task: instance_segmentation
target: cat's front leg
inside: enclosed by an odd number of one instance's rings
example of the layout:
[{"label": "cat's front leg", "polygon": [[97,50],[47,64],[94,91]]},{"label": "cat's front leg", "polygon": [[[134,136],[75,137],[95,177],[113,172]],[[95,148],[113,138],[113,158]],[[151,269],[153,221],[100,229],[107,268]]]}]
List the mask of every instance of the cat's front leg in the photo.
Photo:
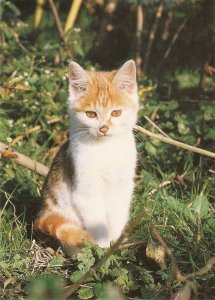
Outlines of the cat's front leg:
[{"label": "cat's front leg", "polygon": [[129,210],[130,208],[133,189],[133,182],[131,182],[126,184],[119,184],[114,188],[113,189],[113,193],[109,195],[107,201],[110,203],[108,213],[108,220],[110,227],[110,237],[111,241],[116,241],[120,236],[124,228],[128,221],[129,217]]},{"label": "cat's front leg", "polygon": [[92,195],[90,193],[86,194],[80,193],[76,193],[72,196],[76,199],[75,204],[83,221],[85,227],[88,232],[91,233],[95,240],[95,243],[102,247],[110,247],[110,235],[109,228],[107,220],[105,206],[102,200],[102,196],[97,193]]}]

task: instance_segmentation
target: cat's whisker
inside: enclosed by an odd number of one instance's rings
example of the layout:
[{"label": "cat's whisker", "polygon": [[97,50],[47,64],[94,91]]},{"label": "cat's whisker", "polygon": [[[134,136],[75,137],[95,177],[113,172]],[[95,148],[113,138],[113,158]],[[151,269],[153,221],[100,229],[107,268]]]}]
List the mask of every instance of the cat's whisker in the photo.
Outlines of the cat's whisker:
[{"label": "cat's whisker", "polygon": [[137,134],[139,133],[134,132],[133,133],[135,137],[139,142],[144,143],[145,142],[144,138],[139,135]]}]

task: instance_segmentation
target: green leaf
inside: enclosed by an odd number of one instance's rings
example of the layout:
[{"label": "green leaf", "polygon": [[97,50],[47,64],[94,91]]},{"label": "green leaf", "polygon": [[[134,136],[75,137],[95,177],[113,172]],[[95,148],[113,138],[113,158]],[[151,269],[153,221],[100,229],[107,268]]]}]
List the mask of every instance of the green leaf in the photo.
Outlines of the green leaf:
[{"label": "green leaf", "polygon": [[9,267],[9,263],[7,263],[3,261],[1,261],[0,264],[0,268],[5,269],[3,270],[7,270]]},{"label": "green leaf", "polygon": [[168,105],[169,110],[173,110],[177,109],[179,105],[178,101],[174,100],[173,100],[169,102]]},{"label": "green leaf", "polygon": [[56,257],[55,255],[49,263],[49,266],[62,265],[65,260],[65,258],[59,255],[56,255]]},{"label": "green leaf", "polygon": [[209,129],[205,137],[206,138],[215,139],[215,129]]},{"label": "green leaf", "polygon": [[4,168],[5,173],[11,178],[14,178],[15,176],[15,174],[13,170],[9,168]]},{"label": "green leaf", "polygon": [[158,155],[157,154],[157,150],[155,146],[151,143],[150,142],[146,142],[145,145],[145,149],[146,147],[147,152],[150,152],[148,153],[154,156]]},{"label": "green leaf", "polygon": [[20,11],[14,4],[9,1],[5,1],[7,2],[5,3],[8,8],[16,15],[14,16],[20,16]]},{"label": "green leaf", "polygon": [[207,196],[203,194],[203,191],[200,195],[196,196],[196,197],[193,202],[193,208],[196,214],[198,214],[202,217],[206,216],[208,213],[209,209],[209,205],[208,201]]},{"label": "green leaf", "polygon": [[77,281],[85,274],[84,270],[76,270],[78,271],[74,271],[70,277],[70,279],[72,282],[76,282]]},{"label": "green leaf", "polygon": [[89,299],[93,297],[94,296],[93,289],[94,288],[81,288],[78,293],[79,300],[80,299]]},{"label": "green leaf", "polygon": [[95,297],[101,297],[99,296],[103,295],[105,287],[103,283],[97,283],[93,285],[93,292]]}]

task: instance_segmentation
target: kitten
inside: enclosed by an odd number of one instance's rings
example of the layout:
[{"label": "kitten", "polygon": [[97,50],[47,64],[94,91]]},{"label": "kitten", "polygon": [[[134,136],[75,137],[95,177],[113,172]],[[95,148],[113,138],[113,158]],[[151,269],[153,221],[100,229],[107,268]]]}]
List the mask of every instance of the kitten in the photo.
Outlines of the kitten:
[{"label": "kitten", "polygon": [[64,246],[71,248],[83,246],[83,239],[95,243],[102,247],[109,247],[111,241],[115,241],[120,235],[128,220],[132,194],[134,186],[133,178],[135,174],[136,158],[136,151],[135,142],[132,130],[136,122],[138,107],[138,99],[136,77],[136,69],[134,61],[130,60],[123,65],[118,71],[106,72],[86,71],[74,61],[69,64],[69,96],[68,105],[71,124],[69,141],[63,145],[54,160],[44,184],[42,192],[43,207],[35,223],[35,229],[54,237]]}]

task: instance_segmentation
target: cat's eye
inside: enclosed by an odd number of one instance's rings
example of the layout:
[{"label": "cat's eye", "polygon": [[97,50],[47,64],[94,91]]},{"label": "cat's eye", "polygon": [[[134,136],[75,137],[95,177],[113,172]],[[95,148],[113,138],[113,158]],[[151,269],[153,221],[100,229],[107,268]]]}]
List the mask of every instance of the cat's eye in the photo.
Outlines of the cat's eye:
[{"label": "cat's eye", "polygon": [[111,112],[111,116],[115,117],[119,117],[122,113],[122,110],[114,110]]},{"label": "cat's eye", "polygon": [[86,114],[88,118],[96,118],[97,117],[97,113],[93,111],[86,111]]}]

